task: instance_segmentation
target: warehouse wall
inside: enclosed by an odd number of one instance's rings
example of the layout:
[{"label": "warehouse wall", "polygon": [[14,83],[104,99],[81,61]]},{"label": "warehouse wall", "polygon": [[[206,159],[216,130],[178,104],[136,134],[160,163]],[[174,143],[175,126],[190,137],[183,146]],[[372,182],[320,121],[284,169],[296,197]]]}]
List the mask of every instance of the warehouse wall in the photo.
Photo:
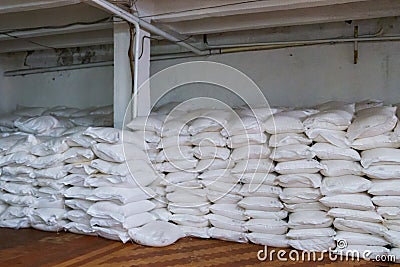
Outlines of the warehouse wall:
[{"label": "warehouse wall", "polygon": [[[370,98],[382,99],[389,103],[395,103],[400,102],[400,63],[399,42],[383,42],[379,43],[359,43],[359,64],[353,64],[353,44],[324,45],[264,51],[246,52],[197,58],[152,61],[151,70],[153,74],[174,64],[197,60],[208,60],[223,63],[238,69],[255,81],[269,101],[270,105],[277,106],[308,106],[331,100],[355,101]],[[184,100],[193,95],[213,96],[231,103],[235,103],[236,99],[225,94],[224,90],[216,90],[215,86],[206,86],[198,84],[183,87],[165,96],[160,103],[177,100]],[[153,103],[159,98],[162,92],[153,90],[151,97]],[[180,73],[175,73],[171,79],[178,77]]]},{"label": "warehouse wall", "polygon": [[17,69],[21,67],[21,63],[23,63],[22,55],[16,54],[14,55],[6,55],[0,56],[0,114],[14,110],[17,104],[29,106],[52,106],[63,105],[75,107],[86,107],[102,105],[109,105],[113,103],[113,67],[105,67],[46,73],[12,77],[3,77],[3,71]]}]

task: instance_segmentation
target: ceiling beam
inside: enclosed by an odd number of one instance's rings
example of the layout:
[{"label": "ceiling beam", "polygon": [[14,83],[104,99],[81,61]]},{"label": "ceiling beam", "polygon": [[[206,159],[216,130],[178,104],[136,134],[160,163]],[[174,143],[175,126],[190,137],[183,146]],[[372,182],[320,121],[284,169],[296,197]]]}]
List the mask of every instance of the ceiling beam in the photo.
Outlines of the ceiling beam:
[{"label": "ceiling beam", "polygon": [[3,34],[2,35],[0,31],[0,41],[11,40],[15,39],[15,37],[20,38],[28,38],[44,36],[56,35],[74,33],[90,31],[109,29],[113,28],[113,22],[104,22],[102,23],[93,24],[87,25],[75,25],[63,28],[48,28],[28,30],[18,31],[10,33],[10,35]]},{"label": "ceiling beam", "polygon": [[59,7],[64,6],[80,3],[82,1],[80,0],[26,0],[1,0],[0,5],[0,14],[18,12],[30,11],[35,10],[42,9]]},{"label": "ceiling beam", "polygon": [[[49,8],[34,10],[27,12],[14,13],[0,14],[0,31],[7,31],[15,29],[17,30],[27,28],[31,28],[53,26],[60,26],[67,25],[72,23],[81,22],[87,23],[100,20],[111,16],[108,13],[93,7],[83,4],[77,4],[75,5],[66,6],[55,8]],[[1,3],[4,0],[0,0]]]},{"label": "ceiling beam", "polygon": [[0,42],[0,53],[19,52],[34,50],[42,50],[47,48],[33,43],[33,42],[47,46],[53,48],[61,48],[80,47],[94,45],[98,45],[113,44],[113,31],[110,29],[101,30],[84,32],[64,34],[32,38],[28,40],[24,39],[17,39],[5,41]]},{"label": "ceiling beam", "polygon": [[164,23],[163,25],[181,34],[192,35],[224,32],[246,30],[276,27],[325,23],[352,20],[368,19],[385,17],[400,16],[400,1],[394,0],[382,0],[378,1],[370,0],[369,1],[336,5],[310,8],[305,8],[281,11],[275,11],[251,14],[246,14],[233,16],[217,17],[188,21],[168,23]]},{"label": "ceiling beam", "polygon": [[[163,23],[168,22],[174,22],[201,19],[213,17],[219,17],[224,16],[266,12],[284,10],[288,10],[302,8],[308,8],[324,6],[330,6],[338,4],[342,4],[356,2],[363,2],[369,0],[271,0],[267,1],[255,1],[235,3],[228,5],[221,5],[206,7],[194,7],[189,10],[177,11],[159,15],[150,16],[151,19],[157,22]],[[196,4],[200,4],[198,0]]]}]

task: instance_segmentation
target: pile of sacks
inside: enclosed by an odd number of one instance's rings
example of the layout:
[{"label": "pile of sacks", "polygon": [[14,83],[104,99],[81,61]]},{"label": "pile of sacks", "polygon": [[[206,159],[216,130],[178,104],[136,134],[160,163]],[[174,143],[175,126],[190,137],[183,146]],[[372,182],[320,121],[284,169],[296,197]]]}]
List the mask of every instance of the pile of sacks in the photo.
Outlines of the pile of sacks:
[{"label": "pile of sacks", "polygon": [[[31,107],[17,106],[17,109],[12,113],[0,116],[0,132],[18,132],[16,131],[28,132],[34,134],[42,134],[49,130],[49,128],[59,128],[57,132],[55,129],[52,133],[53,137],[58,131],[58,136],[62,134],[62,129],[69,128],[73,126],[96,126],[113,127],[113,107],[111,104],[110,106],[94,107],[83,109],[74,108],[63,106],[57,106],[52,108],[36,107]],[[43,125],[39,128],[31,127],[39,124]],[[42,127],[45,123],[47,127]]]},{"label": "pile of sacks", "polygon": [[[399,176],[400,144],[395,128],[398,120],[396,116],[396,107],[390,107],[375,103],[373,107],[358,110],[354,120],[347,133],[353,147],[361,151],[361,158],[360,162],[363,168],[363,172],[370,180],[370,185],[367,189],[372,198],[374,211],[366,216],[358,215],[352,226],[357,228],[357,231],[364,233],[364,243],[358,243],[358,249],[368,250],[372,251],[374,255],[390,254],[387,247],[389,244],[393,247],[393,254],[396,254],[396,247],[399,247],[399,221],[398,204],[396,200],[400,194],[398,189],[400,184]],[[361,225],[357,225],[356,221],[362,218],[367,222]]]},{"label": "pile of sacks", "polygon": [[[354,111],[354,104],[347,104],[331,102],[315,107],[319,112],[308,117],[304,122],[306,130],[306,134],[313,142],[311,149],[315,156],[322,166],[321,173],[324,177],[320,187],[320,195],[325,196],[319,200],[325,207],[332,208],[327,212],[328,209],[323,209],[319,212],[321,220],[319,224],[326,226],[321,229],[316,229],[314,238],[315,242],[319,241],[320,248],[326,250],[333,247],[335,243],[333,239],[335,232],[331,226],[334,218],[341,217],[341,214],[336,214],[337,210],[334,208],[343,208],[347,206],[340,202],[351,203],[353,195],[346,195],[346,193],[357,193],[344,191],[343,186],[348,180],[350,184],[351,175],[360,175],[361,167],[358,162],[360,157],[357,151],[351,149],[348,144],[346,137],[346,131],[352,120]],[[312,213],[306,215],[314,218]],[[332,186],[339,186],[331,190]]]},{"label": "pile of sacks", "polygon": [[[1,173],[0,190],[1,208],[0,213],[0,226],[16,228],[31,227],[47,231],[59,231],[65,229],[75,233],[103,236],[107,238],[126,242],[131,239],[143,244],[154,245],[168,244],[183,236],[183,233],[169,224],[158,224],[159,214],[156,209],[158,201],[152,200],[158,198],[151,187],[159,185],[159,174],[153,170],[145,152],[151,147],[144,139],[140,132],[122,131],[114,128],[94,127],[49,128],[49,123],[41,116],[29,126],[25,125],[26,132],[5,133],[0,140],[1,153],[0,158]],[[141,227],[156,222],[155,226],[160,232]],[[34,135],[33,130],[43,133]],[[52,135],[62,131],[63,135]],[[167,233],[162,231],[168,229]]]},{"label": "pile of sacks", "polygon": [[[69,120],[54,120],[46,116],[57,116],[53,112],[24,121],[13,121],[13,132],[3,133],[0,142],[0,227],[31,227],[52,231],[67,229],[72,232],[101,236],[125,242],[131,239],[141,244],[154,245],[168,244],[183,236],[208,237],[238,242],[251,242],[265,245],[319,251],[335,247],[335,241],[346,240],[345,250],[372,251],[372,256],[398,252],[400,245],[400,171],[400,129],[395,107],[385,106],[379,101],[366,101],[355,104],[329,102],[310,109],[295,109],[239,108],[235,110],[179,108],[173,112],[159,110],[147,117],[139,117],[128,123],[124,131],[111,128],[77,126]],[[0,120],[0,126],[6,127],[4,121]],[[160,241],[162,236],[167,237],[164,242]]]},{"label": "pile of sacks", "polygon": [[308,110],[290,110],[279,113],[268,121],[267,127],[267,131],[273,134],[270,140],[270,146],[273,147],[271,157],[276,163],[275,171],[280,175],[277,177],[279,185],[283,187],[280,198],[289,214],[287,227],[291,230],[286,234],[288,245],[297,249],[319,251],[332,244],[326,237],[330,237],[329,229],[330,223],[330,218],[325,215],[324,208],[318,201],[321,197],[319,188],[321,183],[321,177],[318,172],[322,169],[322,165],[318,161],[314,159],[315,155],[310,146],[312,142],[304,133],[305,129],[303,120],[318,111],[309,108]]}]

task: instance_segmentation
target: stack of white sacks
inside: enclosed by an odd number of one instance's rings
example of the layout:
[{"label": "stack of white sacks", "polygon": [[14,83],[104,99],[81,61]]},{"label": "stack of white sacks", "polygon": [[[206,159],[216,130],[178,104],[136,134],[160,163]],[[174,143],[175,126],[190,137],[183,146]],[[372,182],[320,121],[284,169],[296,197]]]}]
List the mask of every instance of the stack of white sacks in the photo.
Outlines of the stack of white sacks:
[{"label": "stack of white sacks", "polygon": [[[360,158],[358,152],[350,148],[345,136],[346,130],[351,123],[354,111],[354,104],[346,104],[339,102],[329,102],[316,107],[319,112],[307,118],[304,122],[306,129],[306,134],[314,143],[311,148],[312,151],[319,161],[324,166],[320,173],[324,176],[321,187],[321,192],[324,197],[319,201],[331,209],[328,213],[320,210],[321,219],[325,217],[325,229],[319,229],[321,232],[314,237],[322,241],[321,246],[324,250],[335,247],[333,238],[335,231],[330,227],[332,223],[332,218],[342,218],[347,210],[342,208],[351,208],[352,198],[355,195],[345,195],[348,193],[358,193],[358,188],[353,192],[347,192],[344,186],[347,182],[351,185],[351,179],[358,179],[351,175],[361,175],[361,167],[358,162]],[[314,214],[308,214],[311,218]]]},{"label": "stack of white sacks", "polygon": [[149,212],[155,208],[155,204],[148,199],[156,197],[154,191],[149,187],[158,177],[146,158],[146,154],[135,142],[137,137],[125,131],[125,135],[119,130],[111,128],[88,128],[83,134],[89,136],[98,142],[92,146],[93,153],[99,158],[91,161],[91,167],[98,170],[99,174],[92,175],[86,178],[85,185],[90,186],[92,191],[86,199],[96,202],[90,206],[87,212],[91,217],[90,224],[97,234],[107,238],[119,240],[126,242],[135,236],[135,229],[156,220],[156,216]]},{"label": "stack of white sacks", "polygon": [[280,199],[284,204],[285,210],[290,212],[288,219],[288,226],[291,230],[286,234],[288,245],[297,249],[318,251],[324,248],[320,243],[325,243],[326,239],[322,240],[323,233],[326,233],[325,229],[318,229],[328,227],[328,219],[321,206],[318,201],[321,196],[319,189],[321,181],[321,176],[317,173],[323,168],[314,158],[315,155],[310,148],[311,140],[304,135],[304,128],[303,121],[305,117],[317,111],[311,109],[309,110],[293,110],[280,112],[273,117],[274,121],[268,122],[266,130],[272,134],[269,144],[273,149],[270,158],[277,162],[275,171],[280,174],[277,178],[280,186],[284,187]]},{"label": "stack of white sacks", "polygon": [[[141,153],[136,157],[145,156],[141,159],[147,161],[146,165],[150,166],[153,170],[149,173],[156,174],[158,177],[151,182],[147,187],[151,188],[155,195],[151,200],[155,206],[151,212],[158,220],[165,221],[169,221],[170,213],[167,209],[167,205],[168,201],[165,197],[166,193],[166,178],[163,172],[164,168],[170,167],[162,154],[163,145],[161,141],[161,134],[163,123],[165,116],[161,115],[151,115],[148,117],[138,117],[131,121],[126,125],[128,132],[124,131],[125,135],[130,136],[129,140],[124,138],[124,143],[134,142],[145,154]],[[138,174],[136,179],[142,179]],[[168,143],[167,147],[171,147],[172,145]],[[126,152],[128,148],[124,147]]]},{"label": "stack of white sacks", "polygon": [[[387,247],[394,247],[392,253],[397,255],[400,245],[400,140],[395,107],[384,106],[378,101],[367,101],[355,104],[329,102],[307,110],[239,109],[238,115],[224,109],[209,109],[179,110],[167,117],[160,111],[147,117],[139,117],[127,124],[128,131],[99,127],[76,127],[70,118],[89,112],[63,108],[47,110],[40,108],[23,109],[16,114],[0,118],[0,128],[7,131],[0,138],[0,226],[17,228],[30,227],[50,231],[65,229],[75,233],[97,235],[125,242],[130,240],[147,245],[167,245],[184,236],[209,237],[238,242],[251,242],[264,245],[318,251],[335,247],[334,240],[346,240],[345,250],[372,251],[371,256],[391,253]],[[109,111],[100,109],[98,116]]]},{"label": "stack of white sacks", "polygon": [[[73,161],[76,155],[74,151],[70,149],[65,140],[66,139],[59,134],[68,131],[65,124],[61,126],[56,119],[48,121],[42,119],[45,117],[38,117],[26,123],[20,124],[17,126],[26,133],[12,134],[1,140],[7,142],[17,137],[19,139],[8,148],[1,160],[3,168],[2,183],[1,189],[5,192],[1,194],[2,199],[11,205],[21,206],[25,206],[24,212],[29,219],[30,225],[35,228],[48,231],[58,231],[62,229],[67,222],[66,217],[66,211],[64,207],[63,194],[65,186],[60,180],[66,175],[65,166],[66,162]],[[18,217],[22,220],[18,220],[10,221],[9,227],[17,228],[25,224],[26,217]],[[13,213],[16,214],[16,208],[14,207]],[[21,215],[22,211],[17,214]],[[2,218],[7,221],[6,217]],[[11,192],[14,196],[10,195]]]},{"label": "stack of white sacks", "polygon": [[[393,131],[398,121],[396,114],[396,107],[384,106],[375,104],[375,106],[359,110],[352,124],[348,130],[348,136],[352,143],[352,147],[361,151],[361,164],[363,168],[363,173],[370,178],[371,184],[368,193],[372,195],[372,201],[377,211],[366,218],[369,223],[368,225],[355,226],[361,231],[367,233],[369,238],[356,249],[373,251],[373,255],[380,254],[388,254],[389,250],[385,247],[390,243],[394,247],[399,247],[400,243],[399,212],[399,204],[397,200],[400,194],[399,187],[400,170],[399,166],[400,160],[400,144],[397,134]],[[383,220],[383,227],[381,224]]]},{"label": "stack of white sacks", "polygon": [[28,175],[32,172],[31,168],[27,167],[26,175],[24,175],[22,169],[26,169],[20,165],[26,162],[23,158],[29,155],[29,153],[23,152],[9,154],[12,148],[18,143],[23,142],[28,139],[26,135],[11,135],[0,138],[0,167],[2,167],[0,175],[1,179],[0,184],[1,189],[0,194],[1,203],[0,222],[0,227],[23,228],[30,227],[29,215],[33,212],[31,206],[36,203],[36,198],[34,197],[35,189],[34,179]]},{"label": "stack of white sacks", "polygon": [[198,174],[195,170],[198,160],[194,155],[190,134],[188,130],[189,127],[182,113],[167,116],[153,115],[153,120],[157,119],[162,123],[157,133],[161,138],[157,147],[159,150],[153,161],[155,168],[163,175],[163,179],[159,183],[159,193],[164,195],[162,202],[166,203],[166,208],[164,212],[163,219],[170,221],[178,225],[187,235],[203,237],[203,228],[208,226],[208,221],[202,207],[207,201],[205,194],[197,178]]},{"label": "stack of white sacks", "polygon": [[225,206],[220,207],[219,198],[224,194],[230,192],[231,188],[236,187],[235,182],[230,173],[233,163],[229,157],[231,152],[227,145],[227,138],[223,136],[220,132],[227,122],[224,111],[216,111],[196,110],[193,115],[200,116],[190,122],[188,130],[191,136],[191,141],[193,146],[194,156],[199,160],[195,170],[197,173],[197,180],[199,182],[189,186],[196,186],[200,185],[200,189],[196,189],[198,197],[202,197],[202,202],[197,203],[194,207],[195,215],[200,216],[206,219],[201,228],[183,229],[188,233],[192,232],[192,235],[204,238],[222,236],[227,236],[224,231],[228,231],[232,228],[230,220],[233,220],[220,209],[228,208]]},{"label": "stack of white sacks", "polygon": [[[235,162],[235,166],[232,170],[232,175],[243,184],[237,194],[244,198],[238,202],[238,208],[243,224],[242,229],[248,231],[246,236],[248,240],[254,243],[279,247],[286,247],[287,245],[285,234],[287,230],[287,225],[282,219],[286,217],[287,213],[282,210],[283,206],[279,200],[279,196],[282,191],[277,185],[276,175],[273,172],[274,166],[273,161],[268,158],[271,151],[268,146],[269,136],[265,131],[265,123],[272,113],[269,109],[265,109],[247,110],[246,109],[239,111],[240,118],[228,124],[227,131],[230,135],[228,143],[233,149],[231,159]],[[261,111],[264,116],[259,115]]]},{"label": "stack of white sacks", "polygon": [[[254,117],[244,116],[240,118],[237,115],[230,112],[221,110],[216,112],[218,120],[218,126],[215,130],[219,140],[216,144],[219,151],[219,157],[211,162],[209,168],[200,175],[207,188],[207,195],[209,200],[213,203],[210,208],[211,213],[208,217],[212,226],[209,231],[211,237],[229,241],[239,242],[243,243],[248,241],[246,234],[248,227],[246,224],[249,217],[245,215],[245,210],[241,204],[246,194],[242,189],[242,178],[246,175],[246,171],[251,169],[256,172],[255,158],[248,155],[261,153],[254,148],[260,144],[265,143],[266,137],[259,129],[259,125],[255,124]],[[222,145],[223,148],[218,147]]]}]

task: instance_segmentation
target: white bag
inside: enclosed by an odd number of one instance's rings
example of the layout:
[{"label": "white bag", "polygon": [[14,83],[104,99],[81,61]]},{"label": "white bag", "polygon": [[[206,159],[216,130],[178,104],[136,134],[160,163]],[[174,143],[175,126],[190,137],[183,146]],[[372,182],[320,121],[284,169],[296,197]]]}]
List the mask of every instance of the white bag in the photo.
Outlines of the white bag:
[{"label": "white bag", "polygon": [[263,145],[245,145],[245,146],[237,148],[235,148],[230,156],[230,158],[236,162],[241,160],[248,159],[255,159],[268,158],[269,155],[271,151],[270,150],[267,146]]},{"label": "white bag", "polygon": [[327,251],[334,248],[335,247],[335,243],[333,239],[333,237],[321,237],[319,238],[308,239],[302,240],[289,240],[289,245],[295,249],[299,250],[310,251],[317,251],[315,252],[322,251]]},{"label": "white bag", "polygon": [[325,167],[321,170],[321,174],[325,176],[335,176],[354,175],[361,175],[362,173],[362,169],[361,165],[357,162],[344,160],[322,160],[321,159],[320,164]]},{"label": "white bag", "polygon": [[228,241],[236,242],[241,243],[247,243],[248,241],[246,235],[246,233],[233,231],[222,229],[214,227],[211,227],[208,232],[210,236],[211,237],[217,239]]},{"label": "white bag", "polygon": [[142,226],[156,220],[156,218],[152,213],[148,212],[144,212],[144,213],[135,214],[130,216],[125,219],[123,223],[123,227],[126,229],[130,229]]},{"label": "white bag", "polygon": [[376,166],[371,166],[362,170],[363,174],[364,174],[371,178],[382,179],[399,179],[400,177],[400,165],[380,165]]},{"label": "white bag", "polygon": [[157,149],[160,149],[175,146],[188,146],[192,145],[192,137],[187,135],[179,135],[175,136],[171,136],[162,138],[159,137],[159,140],[154,143],[157,143]]},{"label": "white bag", "polygon": [[[202,132],[188,138],[194,146],[218,146],[223,147],[226,145],[227,141],[226,137],[224,137],[218,132]],[[178,144],[175,141],[175,145],[180,144],[181,144],[181,139],[185,140],[185,136],[181,136],[178,140],[175,136],[176,141],[180,140]],[[162,144],[163,142],[165,147],[165,140],[162,140]]]},{"label": "white bag", "polygon": [[179,225],[179,228],[184,232],[186,236],[191,237],[205,238],[206,239],[210,238],[210,236],[208,233],[209,227],[195,227]]},{"label": "white bag", "polygon": [[325,177],[322,181],[321,187],[320,189],[322,194],[326,196],[328,195],[345,194],[358,193],[365,192],[370,189],[372,184],[370,180],[367,179],[360,176],[350,175],[343,175],[345,176],[329,177]]},{"label": "white bag", "polygon": [[86,224],[89,225],[90,223],[91,216],[86,213],[85,211],[81,210],[71,210],[66,213],[66,218],[70,220],[71,221],[82,224]]},{"label": "white bag", "polygon": [[248,134],[256,134],[261,135],[264,131],[264,126],[261,120],[253,116],[244,116],[239,118],[237,117],[231,116],[224,126],[225,126],[221,133],[224,136],[230,136]]},{"label": "white bag", "polygon": [[73,209],[78,209],[82,210],[86,212],[94,203],[94,202],[82,199],[66,199],[65,201],[65,205],[70,208]]},{"label": "white bag", "polygon": [[259,210],[253,210],[248,209],[244,210],[244,215],[249,218],[258,219],[284,219],[287,217],[288,213],[287,211],[283,210],[272,212],[265,211]]},{"label": "white bag", "polygon": [[245,215],[245,210],[237,206],[237,204],[214,204],[209,207],[210,211],[215,214],[224,216],[232,219],[239,220],[247,220],[249,217]]},{"label": "white bag", "polygon": [[310,160],[315,157],[315,153],[313,152],[309,146],[302,144],[297,144],[293,145],[281,146],[272,150],[270,157],[272,159],[279,162],[288,161],[293,161],[297,160],[308,159]]},{"label": "white bag", "polygon": [[280,198],[283,202],[290,204],[301,203],[314,202],[321,198],[321,194],[319,189],[317,188],[298,188],[292,187],[294,188],[284,188],[281,193]]},{"label": "white bag", "polygon": [[375,207],[372,202],[370,197],[366,194],[362,193],[357,193],[353,194],[341,194],[330,196],[326,196],[320,199],[320,202],[329,207],[334,208],[352,209],[359,210],[374,210]]},{"label": "white bag", "polygon": [[376,149],[367,150],[362,152],[361,155],[362,156],[361,161],[361,165],[366,168],[367,168],[372,165],[385,165],[390,164],[395,165],[399,165],[400,161],[400,151],[399,149],[391,148],[374,148]]},{"label": "white bag", "polygon": [[220,215],[216,214],[210,214],[206,216],[209,220],[211,224],[215,227],[222,229],[224,229],[239,232],[246,232],[247,229],[244,225],[243,221],[234,219]]},{"label": "white bag", "polygon": [[242,199],[242,200],[238,202],[238,206],[239,206],[245,209],[257,210],[266,211],[280,211],[283,207],[282,203],[280,202],[278,198],[268,197],[246,197]]},{"label": "white bag", "polygon": [[359,138],[363,138],[375,136],[391,131],[395,126],[397,122],[396,111],[396,107],[375,107],[373,108],[365,109],[358,112],[355,119],[349,127],[347,131],[347,136],[349,140],[353,140]]},{"label": "white bag", "polygon": [[107,239],[109,239],[117,241],[121,241],[124,243],[128,242],[130,239],[130,237],[125,229],[100,227],[98,226],[94,226],[92,227],[98,235]]},{"label": "white bag", "polygon": [[348,140],[346,136],[346,132],[342,131],[325,129],[310,129],[306,130],[306,135],[315,142],[324,143],[328,143],[338,147],[344,148],[348,148],[350,146],[350,142]]},{"label": "white bag", "polygon": [[278,182],[279,180],[279,185],[283,187],[292,187],[305,188],[310,187],[315,188],[319,188],[321,185],[322,176],[320,174],[316,173],[308,174],[310,173],[301,173],[299,174],[293,174],[281,175],[277,176]]},{"label": "white bag", "polygon": [[130,122],[126,125],[126,127],[134,131],[147,131],[160,132],[162,128],[163,122],[165,118],[165,116],[159,115],[152,115],[148,116],[139,116],[135,118]]},{"label": "white bag", "polygon": [[234,165],[235,164],[233,160],[225,160],[219,159],[215,158],[217,159],[207,159],[199,160],[195,171],[196,171],[200,172],[208,170],[225,169],[231,169]]},{"label": "white bag", "polygon": [[128,188],[106,187],[100,187],[91,191],[90,195],[86,197],[87,200],[98,201],[104,201],[102,200],[111,201],[116,201],[121,204],[126,204],[139,201],[148,199],[154,197],[155,193],[150,187],[144,188],[145,187],[137,188]]},{"label": "white bag", "polygon": [[239,192],[240,195],[245,196],[259,196],[274,197],[278,197],[282,193],[282,189],[281,188],[277,186],[273,186],[262,184],[256,185],[258,184],[244,184],[241,188]]},{"label": "white bag", "polygon": [[377,148],[399,148],[400,146],[400,142],[395,136],[393,132],[389,132],[383,134],[371,137],[357,139],[352,142],[351,147],[358,150],[367,150]]},{"label": "white bag", "polygon": [[338,231],[335,237],[334,236],[335,241],[338,240],[345,240],[348,245],[361,245],[368,246],[366,245],[373,246],[386,246],[390,243],[383,238],[379,236],[368,234],[362,233],[358,233],[346,231]]},{"label": "white bag", "polygon": [[42,134],[48,131],[57,127],[59,123],[57,119],[51,116],[42,116],[40,117],[34,117],[26,119],[22,118],[17,119],[14,123],[15,127],[17,127],[20,131],[28,133],[37,134]]},{"label": "white bag", "polygon": [[326,212],[322,211],[300,211],[298,212],[294,212],[289,215],[288,226],[293,229],[306,229],[310,228],[319,227],[323,228],[331,226],[333,221],[333,218],[329,217]]},{"label": "white bag", "polygon": [[363,211],[351,209],[335,208],[328,210],[328,215],[329,215],[336,218],[341,218],[349,220],[356,220],[370,222],[383,222],[383,218],[375,211]]},{"label": "white bag", "polygon": [[68,171],[66,169],[64,165],[60,165],[62,166],[51,167],[46,169],[35,169],[33,172],[33,176],[36,177],[41,178],[60,179],[67,176],[68,175]]},{"label": "white bag", "polygon": [[369,194],[374,195],[378,195],[385,196],[383,195],[390,196],[400,196],[400,180],[396,179],[388,179],[386,180],[374,180],[373,179],[371,188],[368,191]]},{"label": "white bag", "polygon": [[337,146],[326,143],[315,143],[311,148],[311,149],[316,155],[319,159],[328,160],[340,160],[359,161],[361,158],[358,152],[357,151],[350,148],[337,147]]},{"label": "white bag", "polygon": [[288,174],[309,173],[316,173],[325,168],[324,166],[317,161],[313,159],[309,159],[311,160],[300,160],[284,162],[279,162],[275,167],[275,171],[281,174]]},{"label": "white bag", "polygon": [[193,153],[196,158],[201,159],[213,159],[215,158],[219,159],[226,160],[228,159],[230,155],[230,151],[228,148],[220,147],[214,147],[208,146],[210,147],[202,146],[198,146],[193,149]]},{"label": "white bag", "polygon": [[310,116],[303,122],[305,127],[308,129],[312,128],[336,130],[346,130],[351,123],[353,114],[342,110],[325,110],[319,112],[316,114]]},{"label": "white bag", "polygon": [[64,196],[68,198],[72,198],[85,199],[92,193],[93,189],[84,187],[79,187],[76,186],[68,188],[64,193]]},{"label": "white bag", "polygon": [[30,151],[33,155],[38,156],[46,156],[56,154],[60,154],[66,151],[69,147],[67,143],[65,138],[52,138],[48,140],[39,144],[33,146]]},{"label": "white bag", "polygon": [[288,225],[284,220],[276,219],[251,219],[244,223],[244,224],[247,229],[252,232],[280,235],[286,234],[286,233],[288,229]]},{"label": "white bag", "polygon": [[267,119],[265,123],[266,132],[270,133],[271,134],[292,133],[303,133],[305,129],[304,128],[303,124],[299,118],[292,117],[285,115],[282,111],[282,113],[275,114],[275,115]]},{"label": "white bag", "polygon": [[247,184],[251,184],[252,186],[261,184],[270,185],[276,185],[278,184],[278,180],[276,174],[272,173],[265,173],[262,172],[258,173],[249,173],[237,174],[233,174],[234,177],[239,178],[241,182]]},{"label": "white bag", "polygon": [[267,135],[262,132],[257,132],[259,133],[252,133],[236,135],[230,136],[227,141],[227,146],[230,148],[237,148],[250,145],[254,145],[265,144],[267,141]]},{"label": "white bag", "polygon": [[312,141],[303,134],[295,133],[283,133],[281,134],[275,134],[270,136],[269,141],[269,146],[272,147],[277,147],[291,145],[299,144],[303,144],[308,145],[312,143]]},{"label": "white bag", "polygon": [[96,156],[103,160],[112,162],[121,163],[127,160],[132,160],[136,159],[143,160],[147,160],[148,156],[145,152],[133,144],[128,143],[124,144],[115,144],[99,143],[92,146],[93,151]]},{"label": "white bag", "polygon": [[367,222],[355,220],[348,220],[340,218],[336,218],[333,223],[335,228],[339,230],[352,232],[361,233],[373,234],[375,235],[382,236],[389,230],[380,223],[377,223]]},{"label": "white bag", "polygon": [[333,237],[337,234],[336,233],[331,227],[320,228],[316,228],[312,227],[311,229],[290,229],[286,235],[288,239],[294,239],[303,240],[316,238],[325,237]]},{"label": "white bag", "polygon": [[326,211],[330,209],[318,201],[314,201],[316,202],[299,203],[291,204],[284,203],[285,210],[289,211],[290,212],[304,211],[309,210],[315,210],[319,211],[321,210]]},{"label": "white bag", "polygon": [[152,210],[155,206],[155,204],[147,200],[142,201],[134,202],[124,205],[119,205],[114,202],[110,201],[102,201],[96,202],[92,205],[91,205],[87,211],[88,214],[94,217],[102,218],[107,219],[113,219],[117,221],[122,223],[130,216]]},{"label": "white bag", "polygon": [[241,160],[237,162],[233,169],[231,169],[231,173],[233,174],[252,173],[263,172],[267,174],[268,173],[273,171],[274,169],[274,164],[272,160],[268,159],[248,159],[244,160]]},{"label": "white bag", "polygon": [[235,204],[239,202],[239,201],[243,199],[243,197],[239,195],[226,193],[227,192],[221,192],[209,190],[207,190],[207,199],[211,202],[217,204]]},{"label": "white bag", "polygon": [[184,214],[172,214],[169,219],[173,222],[177,224],[182,225],[197,227],[206,227],[210,224],[209,223],[208,219],[204,216],[200,216]]},{"label": "white bag", "polygon": [[372,202],[377,206],[390,207],[400,207],[400,196],[375,196],[372,198]]},{"label": "white bag", "polygon": [[399,220],[400,218],[400,207],[378,207],[377,209],[377,213],[385,219],[390,219]]},{"label": "white bag", "polygon": [[73,222],[70,222],[64,226],[65,229],[72,233],[79,234],[87,235],[91,235],[95,236],[96,235],[95,230],[91,229],[93,228],[87,225]]},{"label": "white bag", "polygon": [[285,248],[289,247],[288,241],[285,235],[268,234],[262,233],[249,233],[246,235],[249,241],[255,244],[261,245],[274,247]]}]

